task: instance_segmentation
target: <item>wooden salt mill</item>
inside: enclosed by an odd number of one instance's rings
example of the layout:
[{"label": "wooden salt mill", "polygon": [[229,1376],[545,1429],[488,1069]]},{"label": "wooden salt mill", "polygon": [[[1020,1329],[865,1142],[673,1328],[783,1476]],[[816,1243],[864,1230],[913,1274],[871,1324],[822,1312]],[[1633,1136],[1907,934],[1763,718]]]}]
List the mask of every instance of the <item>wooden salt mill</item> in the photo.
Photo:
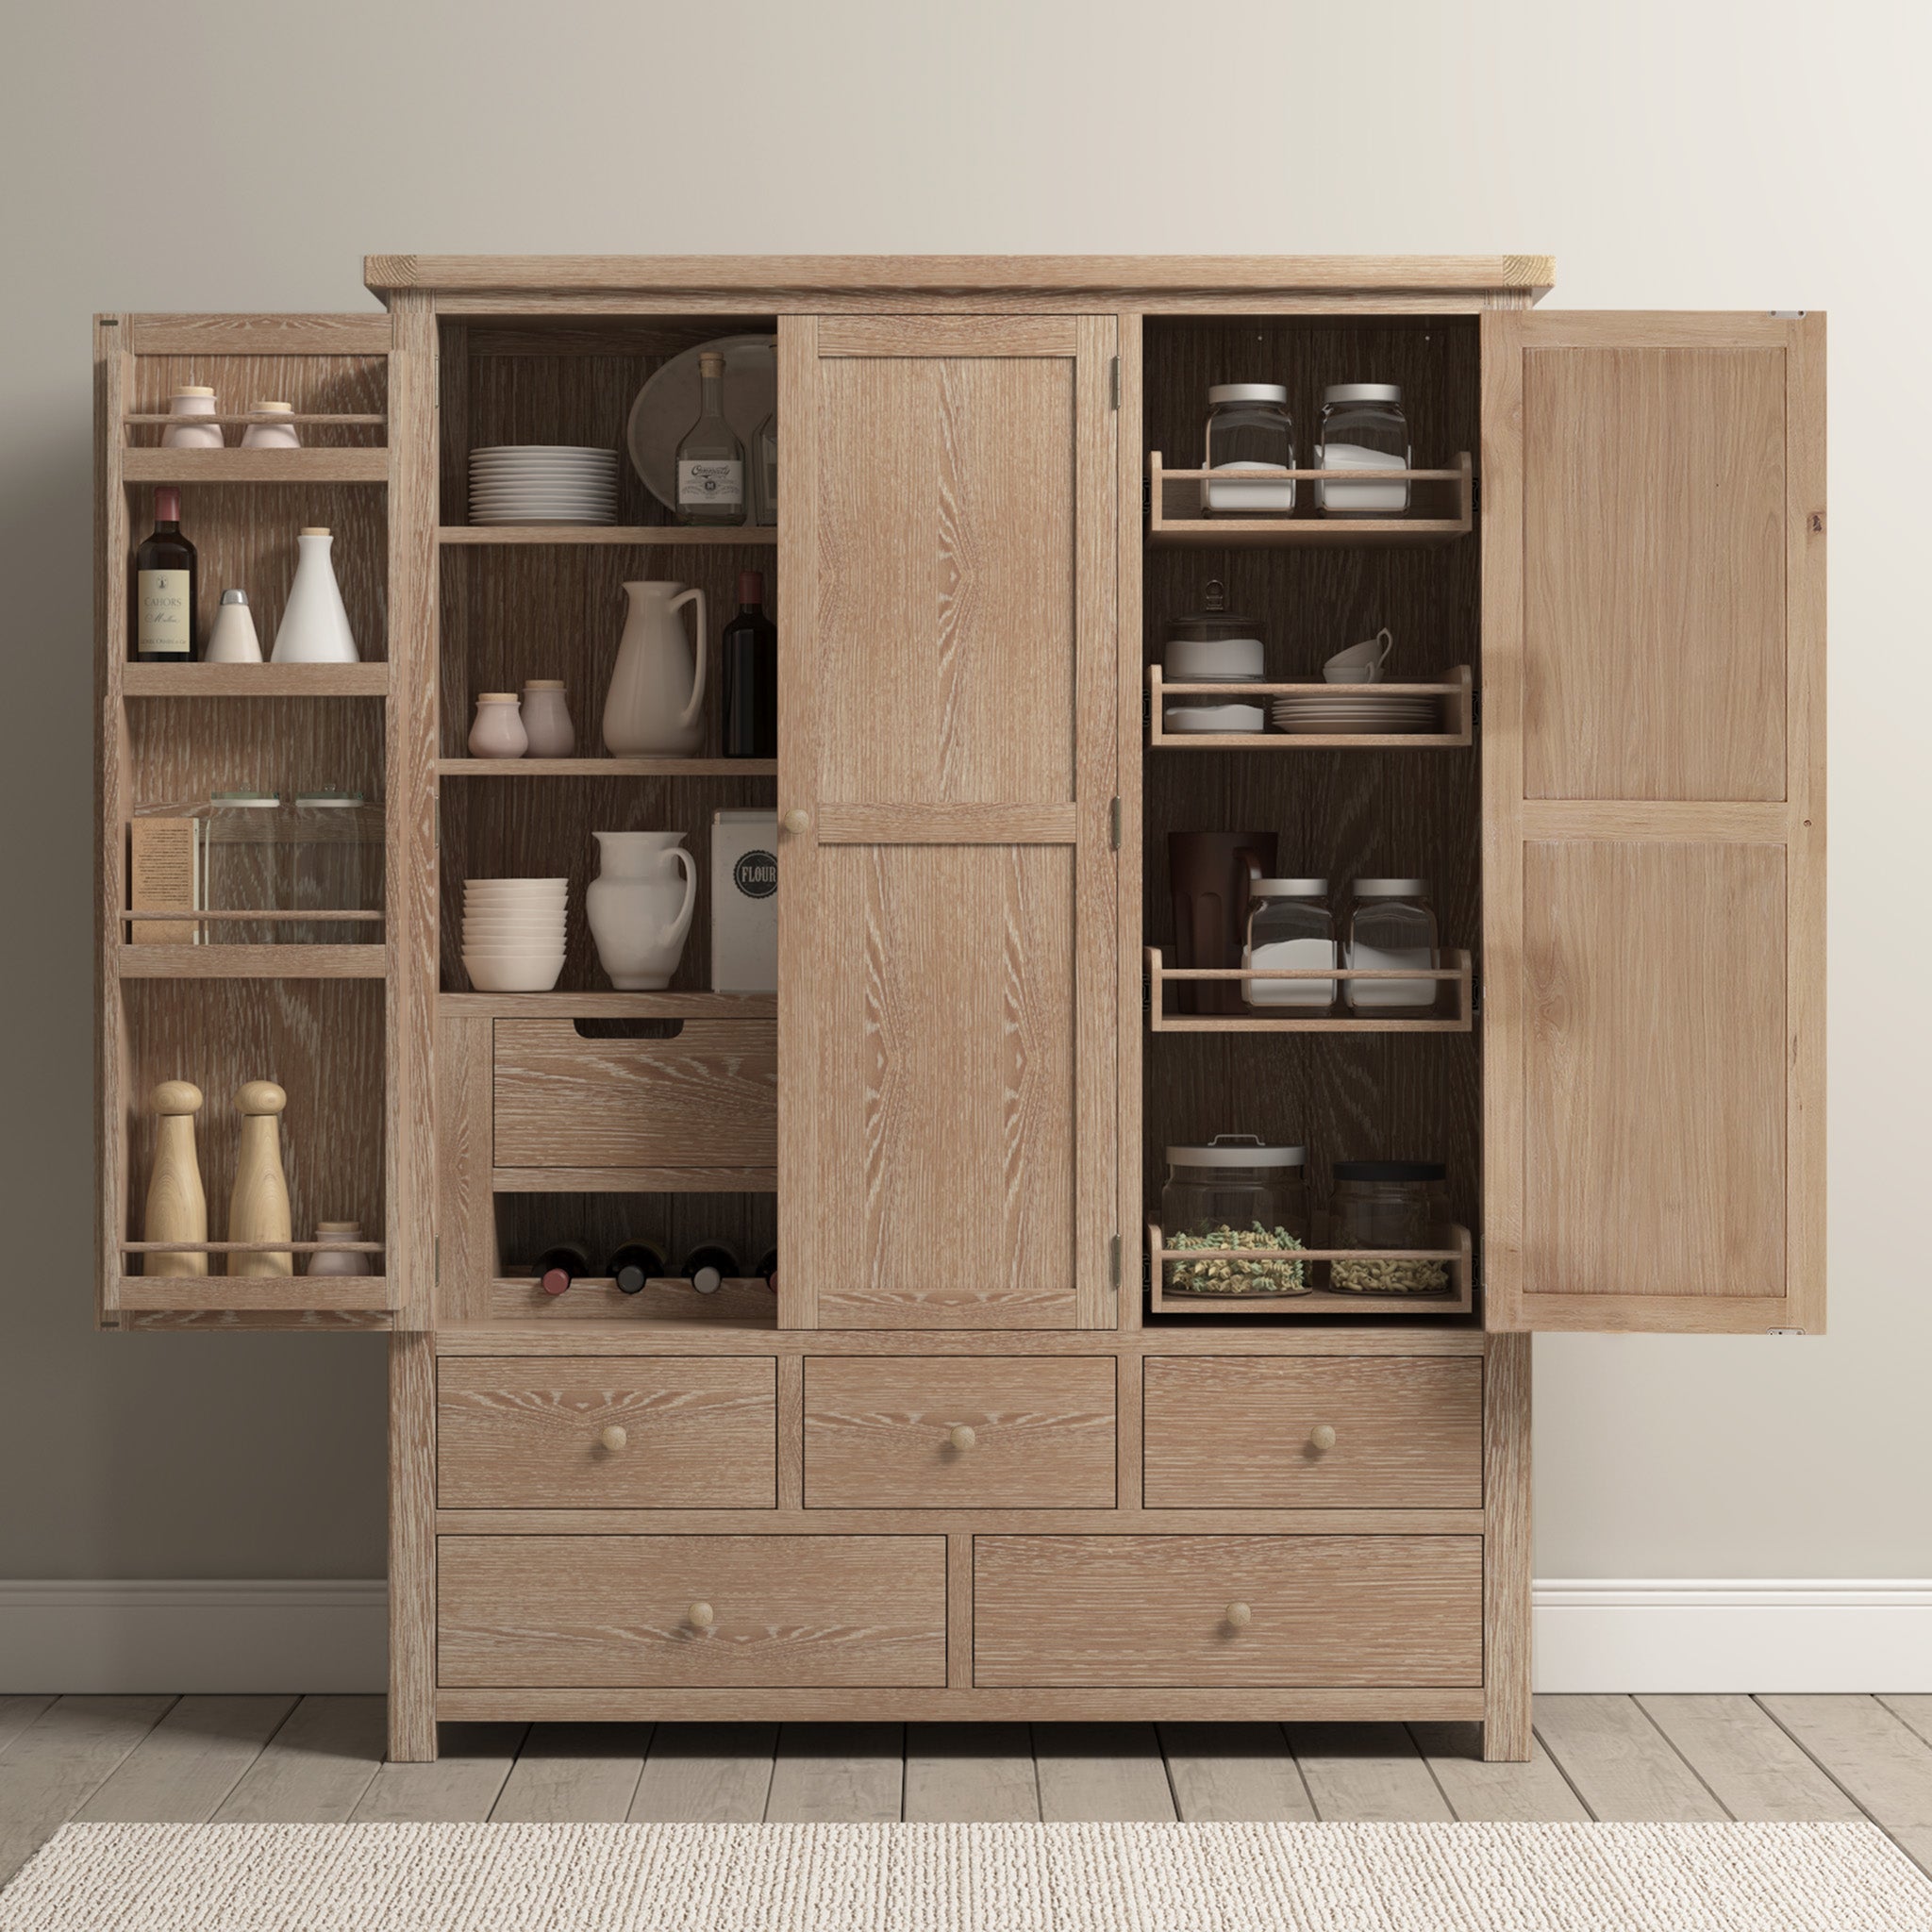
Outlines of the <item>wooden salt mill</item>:
[{"label": "wooden salt mill", "polygon": [[[203,1092],[190,1081],[162,1081],[152,1090],[151,1106],[157,1117],[155,1158],[146,1198],[142,1239],[149,1241],[206,1241],[208,1238],[207,1202],[196,1152],[194,1117],[205,1102]],[[143,1256],[142,1274],[151,1276],[204,1275],[209,1271],[207,1254],[152,1253]]]},{"label": "wooden salt mill", "polygon": [[[286,1091],[275,1082],[263,1080],[246,1083],[237,1092],[236,1103],[242,1115],[235,1180],[230,1201],[228,1237],[231,1242],[284,1241],[291,1238],[291,1212],[281,1153],[279,1119],[287,1101]],[[270,1251],[231,1255],[229,1273],[239,1275],[292,1276],[292,1252]]]}]

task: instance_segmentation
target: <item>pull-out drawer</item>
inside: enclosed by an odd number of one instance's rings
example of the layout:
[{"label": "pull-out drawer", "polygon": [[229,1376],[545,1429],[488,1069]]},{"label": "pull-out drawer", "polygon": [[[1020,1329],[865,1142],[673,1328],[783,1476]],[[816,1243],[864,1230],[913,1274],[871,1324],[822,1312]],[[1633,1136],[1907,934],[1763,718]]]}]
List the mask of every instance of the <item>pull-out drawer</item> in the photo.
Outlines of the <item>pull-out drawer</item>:
[{"label": "pull-out drawer", "polygon": [[1482,1504],[1482,1368],[1479,1357],[1149,1357],[1144,1365],[1144,1502],[1147,1508],[1475,1508]]},{"label": "pull-out drawer", "polygon": [[438,1494],[441,1507],[774,1508],[776,1501],[775,1361],[770,1357],[443,1357],[438,1369]]},{"label": "pull-out drawer", "polygon": [[447,1688],[940,1687],[945,1683],[945,1540],[936,1536],[443,1536],[438,1543],[438,1675]]},{"label": "pull-out drawer", "polygon": [[774,1018],[687,1018],[672,1037],[660,1039],[584,1039],[572,1019],[499,1020],[494,1026],[493,1114],[494,1163],[498,1168],[774,1168],[776,1160],[776,1026]]},{"label": "pull-out drawer", "polygon": [[994,1536],[974,1541],[974,1682],[981,1688],[1116,1687],[1297,1688],[1474,1687],[1482,1683],[1482,1541],[1479,1536]]},{"label": "pull-out drawer", "polygon": [[1116,1367],[1113,1357],[809,1357],[805,1368],[805,1503],[814,1507],[1070,1507],[1112,1508],[1116,1501]]}]

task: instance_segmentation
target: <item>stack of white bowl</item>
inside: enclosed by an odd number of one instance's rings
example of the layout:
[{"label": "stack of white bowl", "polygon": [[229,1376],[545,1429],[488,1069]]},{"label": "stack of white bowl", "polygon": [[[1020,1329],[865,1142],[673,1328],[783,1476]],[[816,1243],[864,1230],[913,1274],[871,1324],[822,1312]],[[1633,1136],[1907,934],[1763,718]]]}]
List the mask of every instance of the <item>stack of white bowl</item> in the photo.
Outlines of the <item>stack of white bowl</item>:
[{"label": "stack of white bowl", "polygon": [[466,879],[462,956],[466,971],[475,991],[501,992],[545,991],[554,989],[565,962],[568,880],[559,878]]},{"label": "stack of white bowl", "polygon": [[575,446],[519,445],[473,449],[470,458],[470,516],[475,525],[527,523],[612,525],[616,522],[618,457],[615,450]]}]

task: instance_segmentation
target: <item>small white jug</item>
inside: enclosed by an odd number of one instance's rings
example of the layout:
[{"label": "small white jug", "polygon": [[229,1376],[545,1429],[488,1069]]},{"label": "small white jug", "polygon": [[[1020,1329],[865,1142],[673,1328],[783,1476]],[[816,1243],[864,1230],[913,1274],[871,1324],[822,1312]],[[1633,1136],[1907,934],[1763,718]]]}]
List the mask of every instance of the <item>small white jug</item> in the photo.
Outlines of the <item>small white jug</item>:
[{"label": "small white jug", "polygon": [[694,858],[681,846],[682,831],[594,832],[600,847],[600,872],[586,890],[586,910],[602,966],[617,991],[664,990],[676,971],[695,908],[697,884]]},{"label": "small white jug", "polygon": [[[703,747],[708,625],[705,593],[673,581],[639,581],[623,586],[631,602],[603,713],[603,736],[608,752],[618,757],[653,755],[691,756]],[[676,612],[687,603],[695,605],[696,646],[688,641]]]}]

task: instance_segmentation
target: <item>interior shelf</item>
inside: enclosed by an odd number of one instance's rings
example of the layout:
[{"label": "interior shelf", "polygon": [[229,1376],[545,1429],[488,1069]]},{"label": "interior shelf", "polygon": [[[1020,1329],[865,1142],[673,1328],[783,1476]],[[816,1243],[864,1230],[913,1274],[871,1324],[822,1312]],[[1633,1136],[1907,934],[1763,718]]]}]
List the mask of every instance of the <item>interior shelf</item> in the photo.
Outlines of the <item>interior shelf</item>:
[{"label": "interior shelf", "polygon": [[[384,978],[388,947],[379,942],[334,944],[273,943],[229,944],[123,943],[117,950],[118,974],[123,979],[226,979],[256,980]],[[178,914],[178,923],[192,923],[196,914]]]},{"label": "interior shelf", "polygon": [[390,1282],[380,1275],[264,1276],[258,1277],[210,1274],[198,1276],[151,1276],[124,1274],[118,1282],[118,1307],[123,1313],[390,1313],[391,1307]]},{"label": "interior shelf", "polygon": [[776,546],[778,530],[773,525],[744,525],[715,527],[669,525],[442,525],[436,534],[440,544],[475,546],[586,544],[641,546]]},{"label": "interior shelf", "polygon": [[529,993],[444,992],[438,994],[439,1011],[446,1017],[460,1019],[549,1018],[560,1015],[590,1020],[662,1019],[679,1018],[776,1019],[777,995],[669,991],[641,992],[594,991],[557,991]]},{"label": "interior shelf", "polygon": [[468,777],[757,777],[776,775],[776,759],[716,758],[653,757],[550,758],[527,757],[513,758],[440,758],[437,767],[440,775]]},{"label": "interior shelf", "polygon": [[726,1277],[711,1294],[698,1295],[688,1277],[649,1278],[637,1295],[625,1295],[608,1277],[575,1280],[563,1296],[547,1295],[534,1277],[497,1277],[490,1283],[490,1318],[501,1321],[584,1321],[775,1327],[777,1298],[763,1279]]},{"label": "interior shelf", "polygon": [[[1191,1033],[1467,1033],[1473,1027],[1473,960],[1467,950],[1442,949],[1443,967],[1436,969],[1374,970],[1333,968],[1295,969],[1184,969],[1165,967],[1160,948],[1149,947],[1145,954],[1149,990],[1149,1029],[1154,1032]],[[1295,1017],[1258,1009],[1241,1014],[1168,1013],[1163,1010],[1165,990],[1169,985],[1260,980],[1409,981],[1427,980],[1451,985],[1455,990],[1456,1010],[1453,1016],[1436,1013],[1407,1018],[1368,1018],[1353,1014]]]},{"label": "interior shelf", "polygon": [[[1158,663],[1148,666],[1148,745],[1185,750],[1315,751],[1340,749],[1402,749],[1467,747],[1474,740],[1474,676],[1469,666],[1454,666],[1438,681],[1361,686],[1320,682],[1224,684],[1166,683]],[[1169,732],[1165,727],[1165,700],[1176,696],[1209,696],[1229,704],[1284,694],[1359,695],[1364,690],[1395,695],[1434,695],[1441,701],[1441,731],[1396,733],[1288,733],[1270,727],[1248,733]]]},{"label": "interior shelf", "polygon": [[127,661],[121,666],[123,695],[141,697],[271,697],[385,696],[389,684],[389,664],[383,661],[366,661],[349,664],[253,664],[206,663],[172,664]]},{"label": "interior shelf", "polygon": [[1361,1317],[1465,1314],[1474,1311],[1473,1242],[1469,1229],[1458,1225],[1431,1230],[1442,1243],[1427,1250],[1391,1250],[1307,1248],[1261,1252],[1311,1263],[1385,1259],[1447,1263],[1450,1285],[1445,1292],[1371,1294],[1314,1291],[1299,1294],[1193,1294],[1169,1291],[1164,1287],[1165,1261],[1193,1261],[1224,1255],[1254,1259],[1257,1249],[1165,1248],[1160,1224],[1149,1222],[1147,1231],[1152,1308],[1155,1313],[1217,1316],[1266,1313],[1273,1315],[1343,1315]]},{"label": "interior shelf", "polygon": [[212,483],[301,484],[385,484],[389,478],[390,451],[384,446],[357,447],[311,446],[296,449],[130,448],[122,452],[122,476],[125,483],[187,485]]},{"label": "interior shelf", "polygon": [[[1307,501],[1284,516],[1231,514],[1169,516],[1166,500],[1168,486],[1190,486],[1181,492],[1198,504],[1200,484],[1209,479],[1230,481],[1227,471],[1164,470],[1160,451],[1149,455],[1149,521],[1146,540],[1152,545],[1216,548],[1330,547],[1388,547],[1441,544],[1468,534],[1474,526],[1474,472],[1470,454],[1459,453],[1454,467],[1444,469],[1360,471],[1307,469],[1266,472],[1269,483],[1294,479],[1311,486],[1296,492]],[[1439,514],[1411,512],[1387,516],[1327,513],[1316,508],[1315,482],[1352,479],[1386,483],[1409,481],[1412,504],[1424,497]]]}]

